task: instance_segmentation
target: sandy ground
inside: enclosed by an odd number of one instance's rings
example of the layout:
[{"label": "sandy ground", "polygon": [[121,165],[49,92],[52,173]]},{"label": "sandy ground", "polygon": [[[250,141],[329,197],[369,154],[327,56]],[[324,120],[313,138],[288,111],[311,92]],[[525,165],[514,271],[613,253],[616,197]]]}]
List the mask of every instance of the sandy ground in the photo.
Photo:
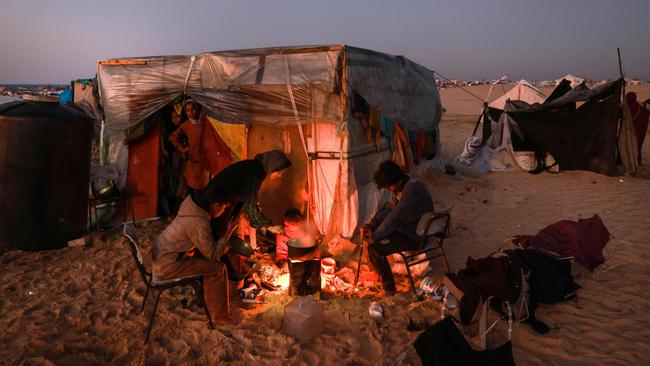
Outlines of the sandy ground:
[{"label": "sandy ground", "polygon": [[[325,307],[324,332],[312,341],[303,343],[280,332],[284,307],[291,299],[278,295],[267,296],[267,304],[243,312],[244,319],[240,325],[208,330],[203,313],[195,307],[185,309],[180,306],[181,293],[163,295],[149,345],[142,345],[152,300],[144,314],[137,313],[144,294],[144,287],[131,257],[117,230],[97,235],[91,246],[33,253],[13,251],[0,256],[0,343],[0,364],[51,365],[109,364],[160,365],[190,364],[205,365],[421,365],[411,345],[420,332],[409,332],[406,327],[408,317],[433,323],[440,318],[440,303],[432,300],[415,302],[402,278],[399,295],[381,300],[387,314],[383,321],[377,323],[369,317],[367,310],[372,298],[341,296],[322,301]],[[545,226],[559,220],[584,218],[599,214],[614,237],[606,246],[606,262],[593,273],[583,270],[576,280],[581,286],[576,300],[554,305],[541,305],[536,316],[553,328],[547,335],[538,335],[526,324],[515,324],[513,333],[514,357],[518,365],[650,365],[650,297],[648,290],[650,279],[650,195],[650,169],[645,164],[635,176],[612,177],[581,171],[534,175],[520,172],[453,177],[429,173],[425,176],[438,202],[447,206],[454,205],[452,235],[445,245],[453,270],[462,268],[467,256],[482,257],[496,251],[506,238],[516,234],[533,234]],[[481,107],[465,100],[459,89],[442,90],[443,103],[449,110],[440,126],[445,156],[455,157],[473,128],[473,116]],[[153,223],[136,229],[148,254],[152,240],[166,223]],[[504,342],[505,324],[501,321],[489,338],[490,345]],[[443,273],[441,261],[434,260],[433,278],[439,279]],[[242,351],[242,346],[252,354],[253,360]],[[648,143],[643,155],[650,158]],[[373,275],[365,274],[362,280],[367,282]],[[650,87],[641,91],[650,97]],[[479,95],[482,86],[471,89]],[[350,274],[350,267],[339,272]]]}]

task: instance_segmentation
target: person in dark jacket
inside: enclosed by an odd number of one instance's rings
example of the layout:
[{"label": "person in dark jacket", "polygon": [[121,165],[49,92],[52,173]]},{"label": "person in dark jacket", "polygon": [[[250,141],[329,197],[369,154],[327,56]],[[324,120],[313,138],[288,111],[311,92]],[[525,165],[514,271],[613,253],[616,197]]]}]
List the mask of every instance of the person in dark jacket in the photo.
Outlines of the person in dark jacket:
[{"label": "person in dark jacket", "polygon": [[361,235],[369,240],[368,253],[371,262],[380,275],[384,290],[388,293],[394,293],[396,289],[393,275],[386,256],[397,252],[417,250],[421,237],[415,232],[420,219],[424,213],[433,211],[433,200],[423,183],[406,175],[398,165],[392,161],[388,160],[382,163],[374,174],[374,181],[379,189],[385,189],[393,193],[393,199],[376,213],[369,223],[361,228]]},{"label": "person in dark jacket", "polygon": [[282,151],[277,150],[273,150],[256,155],[254,159],[243,160],[235,163],[227,167],[217,174],[209,183],[205,191],[209,192],[215,187],[225,187],[229,193],[231,201],[235,202],[239,201],[243,202],[243,211],[250,223],[255,228],[259,228],[264,226],[271,225],[271,221],[261,212],[259,205],[259,191],[262,183],[267,177],[270,179],[277,179],[281,177],[284,170],[290,167],[291,163],[287,157]]}]

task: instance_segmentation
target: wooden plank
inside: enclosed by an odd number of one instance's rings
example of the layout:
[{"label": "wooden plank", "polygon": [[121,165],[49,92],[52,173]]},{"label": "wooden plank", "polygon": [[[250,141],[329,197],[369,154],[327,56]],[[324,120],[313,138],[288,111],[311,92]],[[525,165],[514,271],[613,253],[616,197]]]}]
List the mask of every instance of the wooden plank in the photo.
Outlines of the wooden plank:
[{"label": "wooden plank", "polygon": [[113,59],[109,60],[102,60],[97,62],[97,64],[102,65],[147,65],[147,61],[130,59]]}]

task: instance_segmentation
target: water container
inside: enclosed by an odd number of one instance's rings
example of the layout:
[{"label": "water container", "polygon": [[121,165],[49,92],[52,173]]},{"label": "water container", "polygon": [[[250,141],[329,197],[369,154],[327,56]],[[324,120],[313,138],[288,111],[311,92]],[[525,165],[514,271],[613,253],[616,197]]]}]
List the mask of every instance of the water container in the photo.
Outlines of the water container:
[{"label": "water container", "polygon": [[90,173],[91,140],[93,135],[93,122],[81,111],[58,104],[58,98],[32,98],[24,97],[23,101],[0,105],[0,247],[28,250],[44,250],[64,247],[68,241],[83,236],[86,230]]},{"label": "water container", "polygon": [[310,297],[297,297],[285,307],[284,318],[283,317],[282,331],[286,334],[302,341],[308,341],[319,335],[323,329],[323,319],[324,309],[323,304],[314,300]]}]

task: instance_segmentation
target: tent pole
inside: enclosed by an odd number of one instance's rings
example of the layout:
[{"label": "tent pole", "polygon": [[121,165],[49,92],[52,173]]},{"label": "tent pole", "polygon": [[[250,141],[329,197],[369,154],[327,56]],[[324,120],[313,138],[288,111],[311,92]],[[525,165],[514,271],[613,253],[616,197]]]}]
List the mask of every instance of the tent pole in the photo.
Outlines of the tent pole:
[{"label": "tent pole", "polygon": [[288,57],[285,54],[284,59],[286,73],[286,77],[287,89],[291,102],[294,115],[297,125],[300,136],[301,142],[303,146],[305,152],[307,168],[306,171],[307,175],[308,195],[307,222],[308,228],[310,224],[311,195],[312,186],[310,170],[311,168],[310,159],[306,140],[304,134],[296,104],[292,86],[291,83],[290,73]]},{"label": "tent pole", "polygon": [[346,49],[345,44],[342,48],[341,77],[340,81],[341,85],[340,88],[341,110],[341,122],[345,122],[347,115],[347,60]]},{"label": "tent pole", "polygon": [[484,102],[483,110],[481,112],[475,125],[475,127],[472,133],[472,137],[473,136],[475,135],[477,131],[481,121],[484,117],[485,111],[486,113],[487,104],[488,103]]},{"label": "tent pole", "polygon": [[621,77],[625,77],[624,76],[622,65],[620,50],[621,49],[617,47],[618,60],[619,66],[619,72]]}]

